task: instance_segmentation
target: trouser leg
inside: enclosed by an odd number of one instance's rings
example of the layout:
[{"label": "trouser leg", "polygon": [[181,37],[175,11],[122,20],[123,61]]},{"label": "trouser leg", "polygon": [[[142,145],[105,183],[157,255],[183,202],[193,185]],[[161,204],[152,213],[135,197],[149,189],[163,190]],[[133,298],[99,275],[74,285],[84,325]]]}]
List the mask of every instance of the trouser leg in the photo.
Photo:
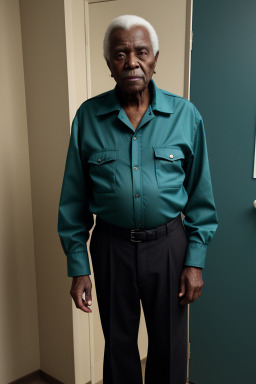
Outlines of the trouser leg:
[{"label": "trouser leg", "polygon": [[103,368],[103,384],[142,384],[142,375],[140,358],[137,341],[140,317],[140,299],[137,285],[136,266],[136,246],[128,241],[105,233],[98,229],[96,225],[93,232],[90,245],[90,251],[94,274],[97,297],[100,315],[105,341],[104,359]]},{"label": "trouser leg", "polygon": [[186,384],[187,353],[187,305],[181,306],[178,296],[179,288],[179,278],[182,271],[184,262],[187,245],[187,239],[182,226],[182,222],[178,221],[175,226],[167,236],[152,242],[139,243],[137,252],[140,281],[139,287],[148,333],[148,351],[145,375],[145,384]]}]

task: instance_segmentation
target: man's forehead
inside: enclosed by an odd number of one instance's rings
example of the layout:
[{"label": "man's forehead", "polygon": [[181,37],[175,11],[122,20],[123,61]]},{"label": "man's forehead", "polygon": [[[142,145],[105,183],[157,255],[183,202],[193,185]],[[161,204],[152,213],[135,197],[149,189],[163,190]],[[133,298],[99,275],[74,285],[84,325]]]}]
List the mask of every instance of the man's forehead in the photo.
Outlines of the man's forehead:
[{"label": "man's forehead", "polygon": [[126,30],[119,28],[112,31],[109,42],[110,42],[110,48],[113,48],[120,45],[130,43],[141,45],[150,45],[151,47],[151,42],[149,33],[147,29],[145,27],[141,26],[134,26],[128,30]]}]

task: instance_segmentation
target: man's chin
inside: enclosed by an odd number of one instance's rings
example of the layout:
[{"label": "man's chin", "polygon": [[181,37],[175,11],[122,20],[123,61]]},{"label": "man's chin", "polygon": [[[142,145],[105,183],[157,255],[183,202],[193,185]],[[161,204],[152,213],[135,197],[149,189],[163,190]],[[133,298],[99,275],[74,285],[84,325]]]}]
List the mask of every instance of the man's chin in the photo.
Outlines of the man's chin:
[{"label": "man's chin", "polygon": [[125,85],[123,84],[121,88],[121,91],[125,92],[127,94],[134,94],[142,92],[148,86],[143,82],[144,83],[139,82],[135,83],[135,82],[133,83],[125,84]]}]

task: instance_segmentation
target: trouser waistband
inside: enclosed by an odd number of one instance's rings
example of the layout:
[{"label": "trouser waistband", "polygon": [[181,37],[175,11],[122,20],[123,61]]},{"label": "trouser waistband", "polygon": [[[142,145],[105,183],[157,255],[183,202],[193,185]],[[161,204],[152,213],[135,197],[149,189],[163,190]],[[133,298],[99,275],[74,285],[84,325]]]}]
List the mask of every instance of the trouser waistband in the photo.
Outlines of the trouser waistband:
[{"label": "trouser waistband", "polygon": [[175,229],[178,223],[182,221],[180,213],[179,215],[162,225],[149,229],[132,229],[120,227],[107,222],[102,219],[98,216],[96,218],[96,224],[97,228],[101,228],[109,233],[112,233],[120,237],[128,239],[132,242],[139,242],[150,241],[155,240],[166,235]]}]

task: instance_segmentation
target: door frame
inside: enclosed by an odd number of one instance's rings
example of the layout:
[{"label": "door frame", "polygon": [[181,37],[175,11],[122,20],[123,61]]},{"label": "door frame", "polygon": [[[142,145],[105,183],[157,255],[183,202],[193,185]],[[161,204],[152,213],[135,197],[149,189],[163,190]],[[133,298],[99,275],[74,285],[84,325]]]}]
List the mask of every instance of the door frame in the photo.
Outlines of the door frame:
[{"label": "door frame", "polygon": [[[192,29],[193,0],[186,0],[186,21],[185,44],[184,86],[183,93],[183,97],[190,100],[190,90],[191,68],[191,55],[193,34]],[[89,4],[92,3],[106,1],[117,1],[115,0],[84,0],[84,28],[85,50],[86,76],[86,90],[87,98],[91,98],[91,80],[90,57],[90,47],[89,24]],[[69,89],[70,121],[72,121],[72,116],[74,116],[76,109],[76,99],[74,86],[75,82],[74,55],[67,55],[68,59],[68,65],[70,69],[69,74]],[[95,373],[94,350],[93,313],[88,316],[89,332],[89,342],[90,364],[91,383],[95,384]],[[189,384],[189,365],[190,353],[189,330],[189,321],[190,313],[188,304],[188,316],[187,339],[188,340],[187,347],[187,384]],[[71,0],[64,0],[66,13],[65,11],[66,23],[72,23],[71,18]],[[73,46],[72,31],[67,42],[69,45],[69,50],[73,51]],[[70,32],[73,28],[69,28]]]}]

